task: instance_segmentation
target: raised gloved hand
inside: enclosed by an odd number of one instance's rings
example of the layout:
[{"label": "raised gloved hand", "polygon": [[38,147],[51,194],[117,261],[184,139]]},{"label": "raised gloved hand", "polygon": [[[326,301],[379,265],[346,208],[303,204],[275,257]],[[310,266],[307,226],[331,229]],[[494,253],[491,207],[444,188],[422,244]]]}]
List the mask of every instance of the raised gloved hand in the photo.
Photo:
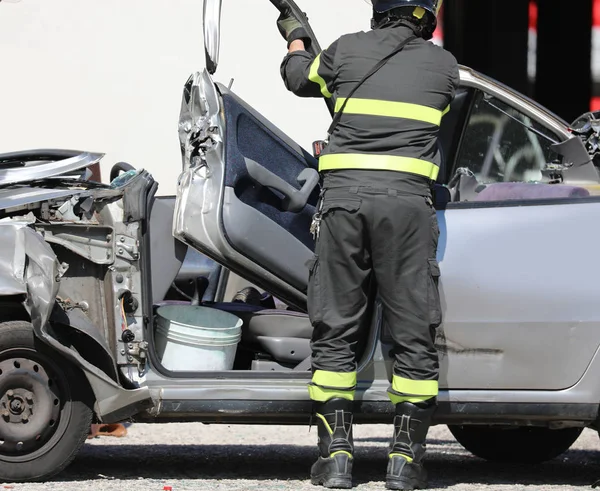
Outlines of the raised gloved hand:
[{"label": "raised gloved hand", "polygon": [[289,47],[292,42],[300,39],[304,41],[306,50],[310,45],[310,38],[306,30],[298,20],[293,15],[290,11],[281,13],[277,21],[277,25],[280,32],[283,37],[287,42]]}]

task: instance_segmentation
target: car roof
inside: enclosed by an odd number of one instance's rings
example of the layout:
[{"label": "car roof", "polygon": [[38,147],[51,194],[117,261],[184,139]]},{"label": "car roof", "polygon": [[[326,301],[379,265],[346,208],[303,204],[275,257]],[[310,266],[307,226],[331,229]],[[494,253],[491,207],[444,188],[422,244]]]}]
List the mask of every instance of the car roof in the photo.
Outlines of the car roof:
[{"label": "car roof", "polygon": [[461,73],[461,79],[463,79],[462,73],[467,72],[471,77],[480,79],[493,84],[512,94],[516,97],[519,98],[551,116],[558,121],[559,121],[567,127],[569,126],[569,123],[561,117],[536,101],[518,91],[503,83],[474,69],[464,65],[459,64],[459,73]]}]

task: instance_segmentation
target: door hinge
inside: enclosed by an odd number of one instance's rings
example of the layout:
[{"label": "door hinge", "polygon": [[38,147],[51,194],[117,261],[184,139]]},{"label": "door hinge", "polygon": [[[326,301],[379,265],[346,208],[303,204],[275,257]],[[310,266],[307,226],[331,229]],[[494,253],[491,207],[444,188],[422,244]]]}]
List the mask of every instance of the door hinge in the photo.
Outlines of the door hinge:
[{"label": "door hinge", "polygon": [[124,235],[117,235],[116,238],[115,248],[115,252],[116,256],[127,260],[134,261],[139,259],[139,243],[137,239]]}]

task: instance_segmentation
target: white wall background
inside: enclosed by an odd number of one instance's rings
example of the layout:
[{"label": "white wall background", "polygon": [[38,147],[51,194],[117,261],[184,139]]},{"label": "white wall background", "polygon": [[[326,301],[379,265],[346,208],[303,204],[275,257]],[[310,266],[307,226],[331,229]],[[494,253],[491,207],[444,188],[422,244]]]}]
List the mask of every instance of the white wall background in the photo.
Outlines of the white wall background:
[{"label": "white wall background", "polygon": [[[0,152],[37,148],[69,148],[106,153],[103,163],[103,178],[107,180],[110,167],[117,161],[127,161],[136,167],[148,169],[159,183],[159,195],[173,194],[181,165],[177,129],[182,87],[190,74],[204,67],[202,32],[202,0],[21,0],[16,3],[0,2]],[[267,0],[223,0],[222,37],[220,65],[215,77],[224,84],[234,77],[233,90],[306,148],[316,139],[323,137],[330,119],[323,101],[297,98],[285,90],[279,74],[279,66],[287,48],[275,25],[278,13]],[[362,0],[299,0],[324,48],[345,32],[369,29],[370,7]]]}]

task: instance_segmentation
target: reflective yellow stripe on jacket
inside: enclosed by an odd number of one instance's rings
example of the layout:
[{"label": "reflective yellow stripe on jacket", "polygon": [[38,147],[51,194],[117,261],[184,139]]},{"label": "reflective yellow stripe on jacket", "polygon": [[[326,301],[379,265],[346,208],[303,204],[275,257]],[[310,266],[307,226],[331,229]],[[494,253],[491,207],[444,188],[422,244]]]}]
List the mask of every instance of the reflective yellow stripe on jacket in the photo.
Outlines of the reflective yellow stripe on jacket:
[{"label": "reflective yellow stripe on jacket", "polygon": [[331,92],[328,89],[326,81],[320,76],[318,72],[320,65],[321,57],[320,53],[315,59],[311,65],[309,75],[309,80],[320,85],[322,95],[327,98],[331,98],[332,96]]},{"label": "reflective yellow stripe on jacket", "polygon": [[364,154],[330,154],[319,157],[319,171],[323,171],[345,169],[363,169],[386,170],[406,172],[420,175],[428,178],[432,180],[436,180],[439,172],[439,167],[433,163],[423,160],[409,157],[386,155]]},{"label": "reflective yellow stripe on jacket", "polygon": [[[444,112],[433,108],[417,104],[370,99],[362,99],[350,98],[344,109],[344,114],[354,114],[401,118],[415,120],[439,126],[441,122]],[[346,100],[345,98],[338,98],[336,102],[335,112],[339,112]]]}]

